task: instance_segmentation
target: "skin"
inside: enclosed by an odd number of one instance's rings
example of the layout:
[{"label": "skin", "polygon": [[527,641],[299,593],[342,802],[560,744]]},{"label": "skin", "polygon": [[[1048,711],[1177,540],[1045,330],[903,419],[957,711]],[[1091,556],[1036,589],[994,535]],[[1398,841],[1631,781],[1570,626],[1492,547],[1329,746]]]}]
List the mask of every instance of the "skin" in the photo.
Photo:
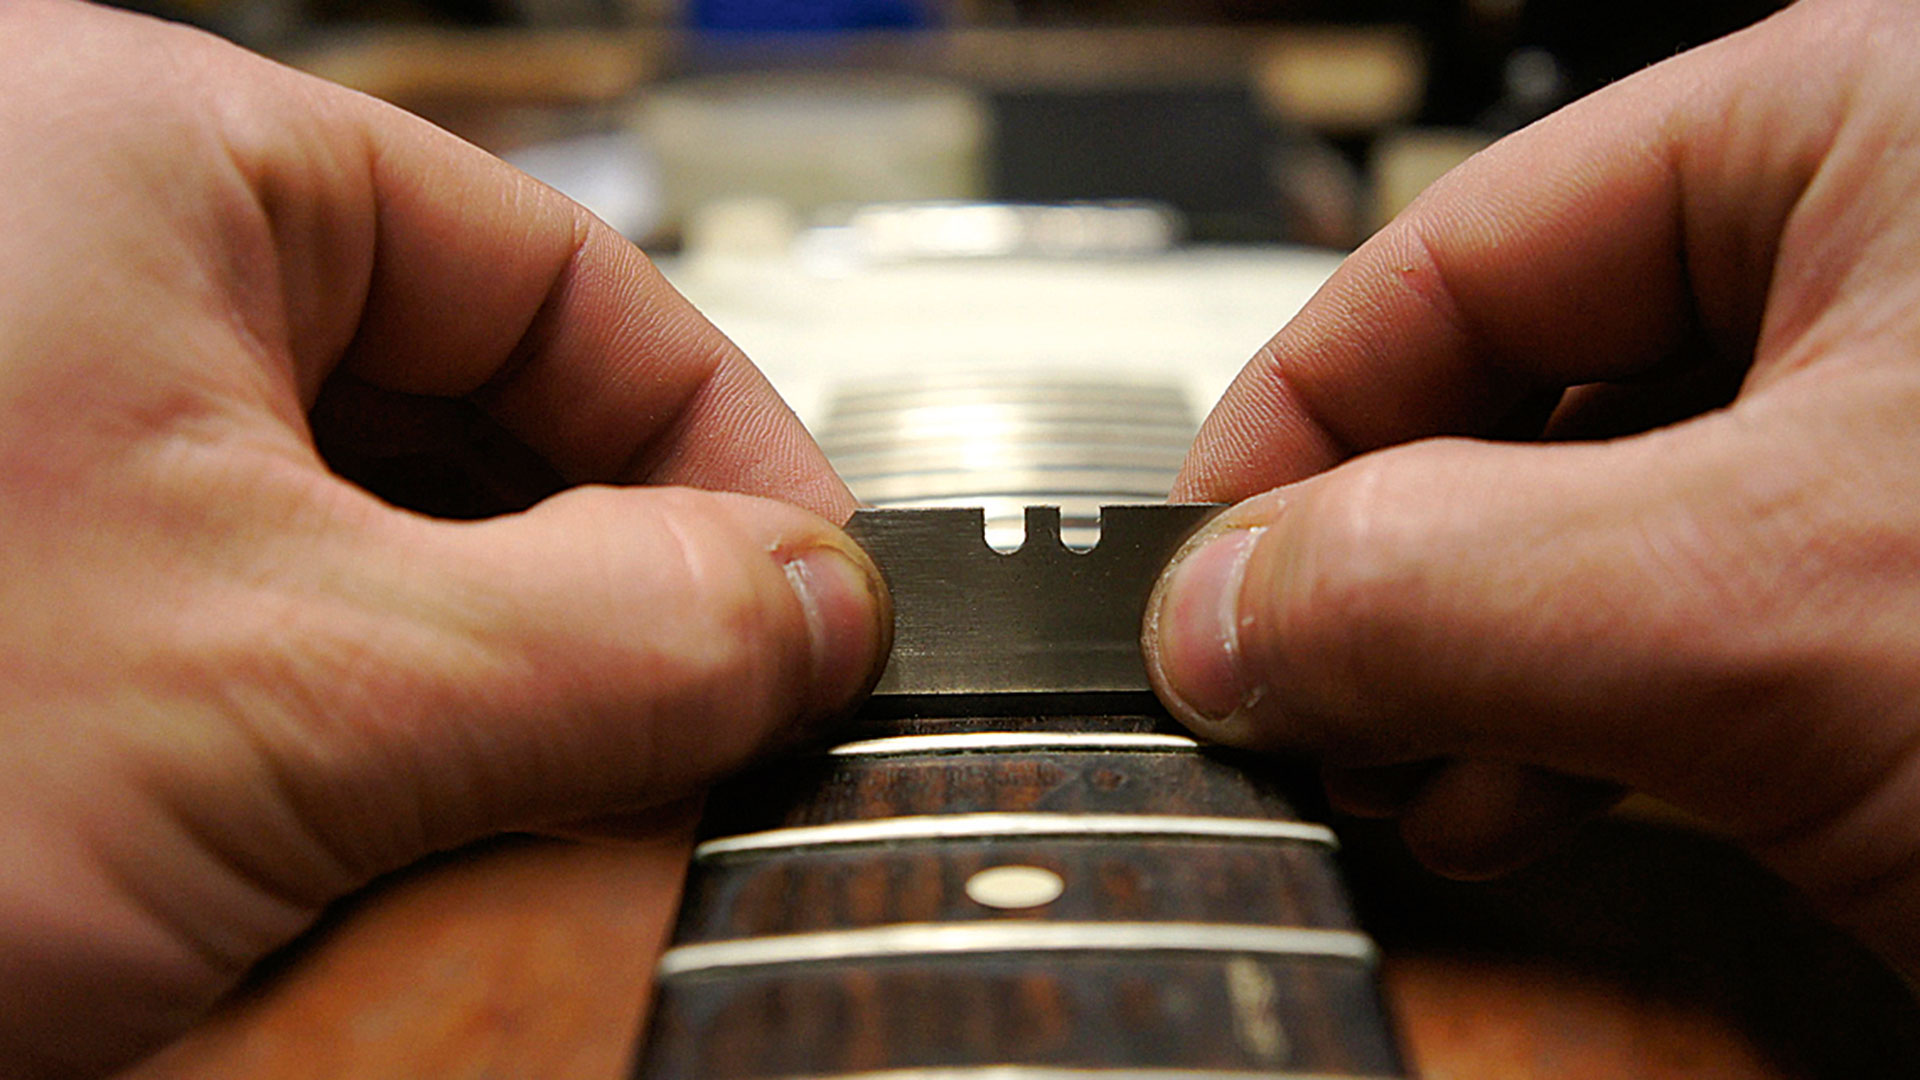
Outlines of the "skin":
[{"label": "skin", "polygon": [[1920,438],[1920,31],[1911,3],[1809,0],[1752,29],[1643,71],[1505,140],[1456,169],[1360,250],[1248,366],[1201,431],[1175,496],[1240,502],[1167,571],[1145,637],[1158,688],[1175,712],[1203,734],[1240,746],[1317,750],[1335,800],[1358,813],[1398,814],[1410,847],[1438,869],[1473,876],[1513,866],[1626,788],[1646,790],[1719,824],[1912,978],[1920,974]]},{"label": "skin", "polygon": [[[0,3],[0,499],[0,934],[0,1074],[38,1077],[97,1076],[165,1042],[196,1020],[259,959],[303,930],[329,902],[424,854],[506,829],[555,828],[619,816],[629,829],[862,696],[885,652],[890,618],[873,568],[836,527],[853,503],[797,422],[743,357],[614,232],[556,194],[419,120],[176,26],[53,0]],[[328,466],[446,450],[442,433],[486,431],[497,475],[543,478],[472,521],[431,517],[378,498]]]}]

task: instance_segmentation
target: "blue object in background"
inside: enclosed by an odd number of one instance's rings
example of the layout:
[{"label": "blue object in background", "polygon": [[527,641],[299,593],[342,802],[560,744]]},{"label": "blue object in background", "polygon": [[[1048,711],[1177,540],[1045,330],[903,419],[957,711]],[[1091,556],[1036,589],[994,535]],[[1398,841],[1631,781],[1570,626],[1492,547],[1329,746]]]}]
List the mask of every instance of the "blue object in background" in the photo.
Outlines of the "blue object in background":
[{"label": "blue object in background", "polygon": [[921,0],[692,0],[688,7],[690,22],[698,30],[730,32],[827,32],[872,29],[911,29],[931,25],[930,4]]}]

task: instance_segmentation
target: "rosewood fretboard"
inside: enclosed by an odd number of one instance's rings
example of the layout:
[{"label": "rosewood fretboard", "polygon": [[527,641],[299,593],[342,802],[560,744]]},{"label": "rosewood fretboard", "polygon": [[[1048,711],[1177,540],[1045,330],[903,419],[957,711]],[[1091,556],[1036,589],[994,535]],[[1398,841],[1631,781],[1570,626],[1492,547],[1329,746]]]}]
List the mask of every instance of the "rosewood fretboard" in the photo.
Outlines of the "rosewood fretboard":
[{"label": "rosewood fretboard", "polygon": [[832,748],[776,764],[714,792],[672,946],[660,959],[653,1022],[635,1075],[646,1080],[693,1080],[852,1077],[898,1080],[1052,1080],[1056,1077],[1399,1077],[1405,1075],[1376,989],[1374,945],[1355,926],[1333,863],[1333,834],[1298,817],[1267,763],[1251,767],[1176,732],[1148,695],[1080,690],[1072,693],[878,698]]}]

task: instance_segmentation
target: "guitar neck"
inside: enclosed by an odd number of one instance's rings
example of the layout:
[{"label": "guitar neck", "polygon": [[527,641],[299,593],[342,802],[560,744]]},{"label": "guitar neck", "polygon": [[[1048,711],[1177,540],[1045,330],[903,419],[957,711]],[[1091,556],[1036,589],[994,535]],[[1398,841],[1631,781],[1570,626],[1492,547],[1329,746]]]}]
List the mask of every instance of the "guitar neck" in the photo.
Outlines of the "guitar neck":
[{"label": "guitar neck", "polygon": [[1300,818],[1268,777],[1178,734],[1148,707],[1094,715],[865,716],[849,743],[742,778],[713,794],[672,946],[660,959],[654,1017],[635,1075],[646,1080],[858,1077],[897,1080],[1051,1080],[1055,1077],[1404,1077],[1376,986],[1374,945],[1356,929],[1333,863],[1333,834]]}]

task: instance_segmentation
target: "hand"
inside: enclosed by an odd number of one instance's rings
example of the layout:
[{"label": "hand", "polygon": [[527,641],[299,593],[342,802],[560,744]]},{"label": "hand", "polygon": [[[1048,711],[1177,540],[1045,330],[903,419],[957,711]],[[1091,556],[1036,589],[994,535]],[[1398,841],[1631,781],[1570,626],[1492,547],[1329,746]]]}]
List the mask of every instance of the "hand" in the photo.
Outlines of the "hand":
[{"label": "hand", "polygon": [[[637,251],[572,203],[419,120],[178,27],[76,4],[14,0],[0,6],[0,521],[0,1072],[13,1077],[97,1074],[178,1034],[263,955],[302,930],[329,901],[422,854],[503,829],[553,826],[683,800],[720,772],[850,704],[876,674],[888,623],[873,567],[830,522],[853,505],[805,433],[739,353],[665,284]],[[568,489],[517,513],[457,522],[399,509],[330,472],[315,439],[358,472],[450,423]]]},{"label": "hand", "polygon": [[1162,696],[1181,719],[1224,743],[1319,750],[1335,802],[1362,813],[1399,813],[1409,846],[1439,868],[1472,875],[1509,867],[1626,787],[1646,790],[1721,824],[1912,976],[1920,973],[1920,415],[1920,30],[1907,4],[1836,0],[1800,4],[1758,27],[1646,70],[1508,138],[1453,172],[1357,253],[1245,370],[1204,427],[1175,496],[1240,500],[1163,578],[1144,639]]}]

